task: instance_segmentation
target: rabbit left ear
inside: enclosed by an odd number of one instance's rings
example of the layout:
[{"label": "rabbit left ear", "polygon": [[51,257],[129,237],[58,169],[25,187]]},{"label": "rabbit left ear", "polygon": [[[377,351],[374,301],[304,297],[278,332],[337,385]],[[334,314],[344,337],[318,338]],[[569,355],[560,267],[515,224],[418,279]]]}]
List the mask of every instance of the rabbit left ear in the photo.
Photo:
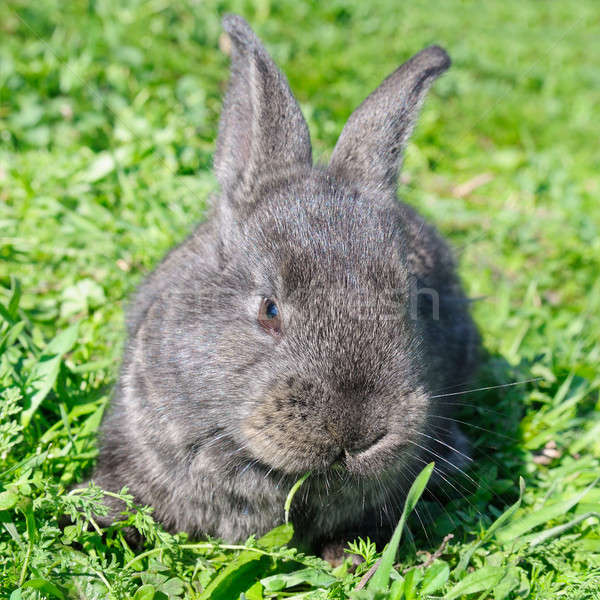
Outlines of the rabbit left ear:
[{"label": "rabbit left ear", "polygon": [[215,171],[222,188],[241,202],[250,198],[252,189],[263,177],[285,172],[299,166],[312,166],[312,154],[308,127],[286,79],[276,66],[245,20],[236,15],[228,15],[223,18],[222,24],[231,41],[232,55],[231,76],[220,123],[219,134],[214,162]]},{"label": "rabbit left ear", "polygon": [[395,192],[398,174],[404,149],[427,91],[434,80],[450,67],[450,60],[446,52],[438,46],[431,46],[418,53],[392,73],[353,113],[344,127],[333,153],[330,163],[331,172],[343,179],[374,189]]}]

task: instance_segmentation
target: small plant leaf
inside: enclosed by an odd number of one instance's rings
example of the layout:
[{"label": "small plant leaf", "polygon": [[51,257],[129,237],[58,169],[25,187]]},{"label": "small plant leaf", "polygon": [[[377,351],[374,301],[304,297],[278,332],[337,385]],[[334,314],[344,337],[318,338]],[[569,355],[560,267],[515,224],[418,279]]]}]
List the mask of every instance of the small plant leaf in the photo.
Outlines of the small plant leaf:
[{"label": "small plant leaf", "polygon": [[150,584],[145,584],[140,587],[135,593],[132,600],[153,600],[156,590],[154,586]]},{"label": "small plant leaf", "polygon": [[520,573],[518,568],[513,566],[514,567],[509,567],[505,574],[498,584],[493,589],[494,600],[504,600],[510,593],[513,590],[520,584]]},{"label": "small plant leaf", "polygon": [[88,182],[95,182],[103,178],[113,171],[116,165],[114,157],[110,154],[105,152],[99,154],[91,164],[83,176],[84,180]]},{"label": "small plant leaf", "polygon": [[21,284],[19,279],[12,279],[12,292],[11,297],[8,304],[7,310],[9,315],[11,319],[15,320],[17,317],[17,312],[19,305],[22,293],[21,288]]},{"label": "small plant leaf", "polygon": [[[239,597],[241,593],[247,590],[267,572],[270,562],[270,557],[250,550],[244,550],[237,557],[218,573],[214,579],[210,582],[200,596],[200,600],[229,600]],[[293,528],[291,524],[284,524],[273,529],[256,541],[256,545],[267,550],[272,550],[288,543],[293,536]]]},{"label": "small plant leaf", "polygon": [[18,500],[18,496],[12,492],[8,491],[3,491],[5,492],[0,493],[0,511],[5,510],[9,510],[13,508],[16,504]]},{"label": "small plant leaf", "polygon": [[312,568],[301,569],[301,570],[286,574],[278,574],[262,579],[261,582],[267,592],[275,592],[305,583],[318,588],[329,588],[336,580],[336,578],[325,572]]},{"label": "small plant leaf", "polygon": [[449,566],[446,562],[440,561],[435,561],[426,571],[423,578],[421,589],[421,594],[424,595],[433,594],[442,588],[446,583],[449,577],[450,571]]},{"label": "small plant leaf", "polygon": [[25,321],[19,321],[14,325],[10,328],[0,341],[0,352],[6,348],[12,346],[16,341],[18,337],[23,331],[25,327]]},{"label": "small plant leaf", "polygon": [[401,600],[404,593],[404,588],[405,582],[403,578],[395,580],[392,584],[390,589],[389,600]]},{"label": "small plant leaf", "polygon": [[48,597],[63,599],[66,598],[64,594],[56,585],[49,581],[45,579],[41,578],[35,578],[25,582],[22,586],[22,588],[29,588],[37,590],[42,593],[40,595]]},{"label": "small plant leaf", "polygon": [[263,573],[268,569],[269,563],[269,557],[250,551],[243,551],[240,555],[231,562],[223,569],[216,576],[208,585],[200,596],[200,600],[229,600],[239,597],[241,593],[250,588]]},{"label": "small plant leaf", "polygon": [[86,278],[79,281],[73,285],[65,288],[61,295],[61,303],[60,314],[62,318],[67,318],[81,312],[86,312],[91,309],[97,308],[106,302],[106,298],[103,288],[91,278]]},{"label": "small plant leaf", "polygon": [[262,548],[270,550],[283,546],[290,542],[293,536],[294,532],[293,526],[290,524],[283,524],[273,529],[257,540],[257,545]]},{"label": "small plant leaf", "polygon": [[403,587],[404,589],[404,596],[406,600],[415,600],[417,597],[417,590],[421,581],[423,577],[423,572],[421,568],[415,567],[410,570],[405,574]]},{"label": "small plant leaf", "polygon": [[467,576],[457,583],[444,598],[447,600],[452,600],[464,595],[492,591],[505,575],[506,571],[505,567],[485,566],[467,575]]}]

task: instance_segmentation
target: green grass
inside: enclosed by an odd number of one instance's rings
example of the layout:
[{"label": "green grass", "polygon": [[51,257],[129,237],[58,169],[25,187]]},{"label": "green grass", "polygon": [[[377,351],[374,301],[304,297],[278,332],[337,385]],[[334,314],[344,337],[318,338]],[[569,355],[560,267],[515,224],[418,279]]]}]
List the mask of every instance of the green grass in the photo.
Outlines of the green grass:
[{"label": "green grass", "polygon": [[[8,0],[0,10],[0,598],[236,598],[246,589],[246,598],[409,598],[600,598],[600,489],[595,482],[600,470],[600,206],[599,101],[600,11],[596,0],[554,2],[445,0],[417,3],[382,0],[375,2],[217,2]],[[355,542],[366,560],[353,575],[344,567],[335,570],[287,545],[291,529],[285,526],[241,549],[209,541],[194,542],[162,532],[146,510],[133,511],[104,535],[85,526],[103,496],[98,489],[69,494],[67,488],[89,474],[96,455],[96,431],[116,376],[124,334],[123,307],[129,294],[169,247],[184,237],[204,214],[207,198],[217,187],[210,168],[228,61],[218,50],[219,16],[226,10],[246,15],[286,73],[308,119],[317,155],[325,160],[351,110],[400,62],[429,43],[444,44],[455,61],[450,73],[434,84],[405,160],[401,195],[437,224],[456,248],[468,294],[481,299],[473,306],[489,355],[476,384],[482,387],[535,379],[524,384],[464,395],[463,428],[473,441],[475,462],[466,477],[418,503],[392,572],[391,592],[355,587],[380,556],[367,542]],[[119,532],[133,522],[147,535],[146,547],[136,555]],[[64,512],[80,515],[74,525],[60,531],[56,517]],[[426,560],[448,534],[454,534],[434,562]],[[526,484],[519,496],[519,476]]]}]

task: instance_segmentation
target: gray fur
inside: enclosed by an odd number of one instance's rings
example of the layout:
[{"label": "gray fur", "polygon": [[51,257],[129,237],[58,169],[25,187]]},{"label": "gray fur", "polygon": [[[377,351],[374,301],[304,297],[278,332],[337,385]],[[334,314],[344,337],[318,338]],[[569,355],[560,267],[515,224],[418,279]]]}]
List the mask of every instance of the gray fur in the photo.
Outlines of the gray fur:
[{"label": "gray fur", "polygon": [[[464,437],[437,417],[449,414],[450,407],[430,396],[468,380],[475,367],[479,339],[457,277],[451,252],[438,234],[409,207],[396,201],[395,185],[401,153],[428,85],[450,64],[446,54],[437,47],[426,49],[400,68],[358,108],[345,127],[328,167],[313,167],[308,129],[287,83],[245,21],[229,15],[222,22],[232,41],[232,74],[219,131],[215,169],[223,191],[210,218],[166,258],[139,288],[128,313],[128,339],[119,382],[101,429],[101,453],[92,479],[110,491],[127,485],[139,503],[154,506],[156,518],[170,530],[185,530],[195,537],[207,534],[236,542],[282,523],[284,498],[293,482],[306,471],[314,472],[293,503],[293,517],[300,539],[313,545],[351,533],[383,540],[398,516],[403,496],[414,474],[437,454],[459,464],[460,454],[449,451],[444,442],[465,453]],[[280,339],[267,334],[256,321],[261,297],[277,297],[285,328]],[[425,287],[439,295],[439,319],[434,318],[430,294],[418,292]],[[447,465],[437,461],[441,474]]]}]

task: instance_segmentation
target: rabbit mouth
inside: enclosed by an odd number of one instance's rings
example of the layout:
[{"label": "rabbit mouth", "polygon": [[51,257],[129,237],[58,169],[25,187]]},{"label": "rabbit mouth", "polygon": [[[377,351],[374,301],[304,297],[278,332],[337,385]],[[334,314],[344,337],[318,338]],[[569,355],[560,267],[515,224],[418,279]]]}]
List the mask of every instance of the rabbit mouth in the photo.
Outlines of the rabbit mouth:
[{"label": "rabbit mouth", "polygon": [[384,432],[364,448],[343,449],[331,466],[332,470],[345,471],[352,475],[362,477],[379,476],[385,472],[392,470],[402,461],[403,449],[407,445],[400,442],[394,434]]},{"label": "rabbit mouth", "polygon": [[387,432],[383,432],[374,439],[362,444],[359,443],[342,448],[331,464],[331,468],[338,471],[349,470],[357,461],[362,462],[378,452],[378,449],[384,445],[384,441],[387,436]]},{"label": "rabbit mouth", "polygon": [[[347,448],[326,444],[321,446],[317,443],[312,444],[311,451],[304,443],[300,444],[302,451],[298,452],[300,448],[296,447],[294,452],[278,452],[274,454],[264,447],[254,447],[254,460],[264,464],[277,471],[291,475],[301,475],[309,471],[315,474],[326,474],[333,471],[338,473],[361,477],[371,477],[378,476],[385,472],[394,470],[399,461],[399,456],[402,452],[399,444],[394,441],[394,436],[387,433],[383,433],[374,440],[360,449],[355,446]],[[288,449],[291,440],[287,439]]]}]

